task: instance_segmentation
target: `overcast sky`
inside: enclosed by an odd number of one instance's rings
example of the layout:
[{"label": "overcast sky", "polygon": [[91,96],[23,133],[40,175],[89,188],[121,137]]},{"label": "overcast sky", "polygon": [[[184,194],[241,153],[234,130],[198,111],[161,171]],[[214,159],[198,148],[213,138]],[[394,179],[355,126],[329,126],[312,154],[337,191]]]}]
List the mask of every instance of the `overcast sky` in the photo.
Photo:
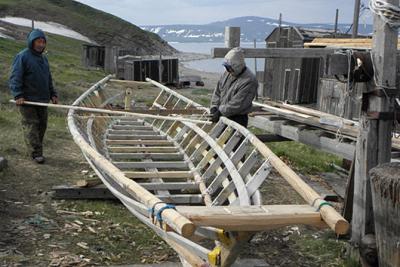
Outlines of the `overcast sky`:
[{"label": "overcast sky", "polygon": [[[280,12],[283,13],[284,20],[292,22],[303,23],[334,23],[335,9],[340,8],[340,23],[347,23],[352,21],[354,6],[354,0],[248,0],[144,0],[78,0],[78,1],[120,17],[136,25],[175,24],[204,24],[236,17],[245,16],[259,16],[264,17],[277,18]],[[370,15],[368,10],[359,22],[370,21]],[[362,0],[366,4],[369,0]]]}]

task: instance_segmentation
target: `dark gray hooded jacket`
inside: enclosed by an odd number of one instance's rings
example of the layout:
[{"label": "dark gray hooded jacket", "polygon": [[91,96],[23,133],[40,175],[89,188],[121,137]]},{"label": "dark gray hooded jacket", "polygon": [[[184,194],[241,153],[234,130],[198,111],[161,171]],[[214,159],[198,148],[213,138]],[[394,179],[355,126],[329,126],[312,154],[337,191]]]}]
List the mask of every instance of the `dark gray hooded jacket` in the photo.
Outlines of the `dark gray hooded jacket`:
[{"label": "dark gray hooded jacket", "polygon": [[258,82],[253,73],[246,67],[243,50],[239,48],[235,48],[230,50],[225,57],[225,63],[231,66],[234,71],[232,74],[226,71],[224,73],[221,77],[214,91],[211,102],[211,108],[217,107],[223,116],[228,117],[238,115],[246,115],[252,110],[252,102],[257,94]]}]

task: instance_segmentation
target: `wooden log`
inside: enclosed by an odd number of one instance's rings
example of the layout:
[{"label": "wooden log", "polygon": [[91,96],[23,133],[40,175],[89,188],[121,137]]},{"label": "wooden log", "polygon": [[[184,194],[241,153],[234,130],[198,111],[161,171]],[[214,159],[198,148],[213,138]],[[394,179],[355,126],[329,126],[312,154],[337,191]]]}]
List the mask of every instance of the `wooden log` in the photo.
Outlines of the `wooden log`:
[{"label": "wooden log", "polygon": [[391,164],[384,164],[375,168],[370,171],[373,202],[373,206],[375,222],[375,233],[379,257],[379,266],[383,267],[400,266],[400,163],[393,163]]},{"label": "wooden log", "polygon": [[[196,120],[180,117],[173,117],[157,115],[137,113],[130,112],[124,111],[119,111],[97,108],[91,108],[76,106],[56,104],[42,103],[29,101],[25,101],[23,105],[29,105],[46,107],[50,107],[64,109],[79,111],[95,113],[112,114],[117,115],[123,115],[135,117],[140,118],[145,118],[160,119],[170,121],[185,121],[193,123],[206,124],[212,124],[212,122],[200,120]],[[15,103],[15,100],[10,100],[11,103]]]},{"label": "wooden log", "polygon": [[222,116],[221,120],[226,124],[236,129],[249,139],[249,140],[258,150],[264,157],[268,159],[270,163],[291,186],[295,190],[299,193],[299,195],[311,205],[320,209],[321,216],[328,226],[338,234],[342,235],[347,233],[349,229],[349,223],[331,206],[322,204],[325,202],[319,194],[317,193],[306,183],[262,142],[246,129],[238,124]]}]

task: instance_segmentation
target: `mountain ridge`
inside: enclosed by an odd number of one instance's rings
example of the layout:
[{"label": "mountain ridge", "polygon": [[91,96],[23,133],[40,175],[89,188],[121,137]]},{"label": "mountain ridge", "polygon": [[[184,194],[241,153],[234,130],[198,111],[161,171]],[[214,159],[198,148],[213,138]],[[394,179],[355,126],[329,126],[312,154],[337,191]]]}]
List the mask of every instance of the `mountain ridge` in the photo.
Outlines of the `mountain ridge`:
[{"label": "mountain ridge", "polygon": [[[227,26],[236,26],[241,27],[242,33],[242,42],[253,42],[255,38],[258,42],[262,42],[279,24],[278,20],[265,17],[249,16],[245,16],[243,17],[237,17],[222,21],[218,21],[205,24],[182,24],[160,25],[147,25],[139,26],[143,29],[159,35],[160,37],[169,42],[224,42],[224,28]],[[298,23],[283,21],[282,26],[296,26],[304,28],[319,29],[329,29],[333,30],[334,26],[332,23]],[[369,35],[372,31],[372,25],[368,24],[359,26],[360,34]],[[350,30],[351,24],[338,24],[338,28],[340,32],[345,32]]]}]

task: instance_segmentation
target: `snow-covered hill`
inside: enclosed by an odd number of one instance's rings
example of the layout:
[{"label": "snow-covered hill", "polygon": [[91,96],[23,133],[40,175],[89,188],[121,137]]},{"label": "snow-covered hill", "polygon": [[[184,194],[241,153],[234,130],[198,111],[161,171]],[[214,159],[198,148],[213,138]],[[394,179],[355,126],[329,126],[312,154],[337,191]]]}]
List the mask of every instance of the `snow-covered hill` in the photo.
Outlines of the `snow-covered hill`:
[{"label": "snow-covered hill", "polygon": [[[271,32],[275,28],[280,25],[279,24],[278,20],[268,18],[249,16],[230,19],[225,21],[221,21],[203,25],[188,25],[184,24],[174,25],[153,25],[141,26],[142,29],[158,34],[162,38],[170,42],[222,42],[224,38],[224,30],[226,26],[236,26],[241,27],[242,35],[242,41],[247,42],[252,42],[255,38],[258,42],[262,42]],[[305,28],[328,29],[333,29],[333,24],[302,24],[290,22],[283,22],[282,26],[297,26]],[[372,31],[372,25],[360,25],[359,29],[361,34],[370,34]],[[338,29],[342,32],[346,32],[349,31],[351,24],[340,24]]]},{"label": "snow-covered hill", "polygon": [[[34,27],[42,30],[46,32],[60,35],[79,40],[90,43],[95,43],[87,37],[61,24],[53,22],[34,21]],[[20,26],[31,27],[32,21],[28,19],[19,17],[11,17],[7,16],[7,17],[0,18],[0,20],[11,24]],[[0,28],[0,37],[7,38],[12,38],[5,33],[6,29],[4,28]]]}]

